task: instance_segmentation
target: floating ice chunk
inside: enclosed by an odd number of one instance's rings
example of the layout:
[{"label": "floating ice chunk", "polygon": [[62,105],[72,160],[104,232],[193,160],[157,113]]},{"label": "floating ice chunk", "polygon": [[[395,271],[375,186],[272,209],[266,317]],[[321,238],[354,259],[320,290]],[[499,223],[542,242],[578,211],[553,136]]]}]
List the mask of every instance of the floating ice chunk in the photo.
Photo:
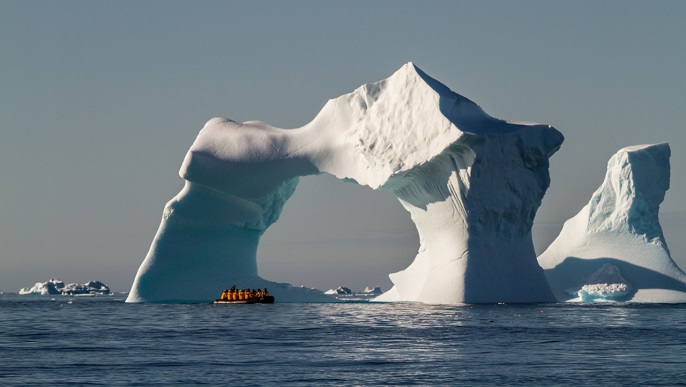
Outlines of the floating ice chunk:
[{"label": "floating ice chunk", "polygon": [[632,289],[627,284],[617,283],[610,284],[597,284],[583,285],[577,294],[582,302],[590,302],[600,300],[621,300],[628,296]]},{"label": "floating ice chunk", "polygon": [[619,268],[612,264],[604,263],[602,267],[581,282],[579,286],[565,290],[567,294],[580,297],[581,301],[588,302],[599,299],[604,300],[621,300],[627,297],[633,290],[633,285],[622,276]]}]

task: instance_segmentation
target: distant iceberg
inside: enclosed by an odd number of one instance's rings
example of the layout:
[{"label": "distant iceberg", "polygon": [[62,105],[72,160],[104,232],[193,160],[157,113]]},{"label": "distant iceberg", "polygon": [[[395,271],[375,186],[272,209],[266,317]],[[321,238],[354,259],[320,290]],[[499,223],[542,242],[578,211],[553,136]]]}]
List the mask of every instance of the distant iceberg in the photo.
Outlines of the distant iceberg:
[{"label": "distant iceberg", "polygon": [[659,222],[659,209],[670,183],[669,144],[661,144],[632,146],[621,149],[609,160],[605,179],[586,206],[575,216],[565,223],[559,236],[538,259],[558,301],[620,300],[624,301],[677,303],[686,302],[686,274],[673,262]]},{"label": "distant iceberg", "polygon": [[339,301],[353,301],[357,302],[362,301],[370,301],[374,299],[383,293],[380,287],[367,287],[362,291],[354,291],[347,287],[339,286],[338,288],[334,289],[327,290],[324,294],[333,298]]},{"label": "distant iceberg", "polygon": [[61,294],[61,290],[65,288],[65,283],[58,279],[50,279],[49,281],[43,282],[38,282],[32,287],[23,288],[19,290],[19,294],[22,295],[37,294],[42,295],[57,294]]},{"label": "distant iceberg", "polygon": [[49,281],[43,282],[38,282],[32,287],[23,288],[18,291],[20,295],[38,294],[41,295],[51,295],[68,294],[72,295],[87,294],[110,294],[110,287],[99,281],[89,281],[84,284],[80,284],[74,283],[66,284],[62,281],[58,279],[50,279]]},{"label": "distant iceberg", "polygon": [[379,295],[383,293],[383,292],[380,287],[376,286],[371,288],[367,287],[364,289],[363,293],[373,295]]},{"label": "distant iceberg", "polygon": [[325,292],[324,293],[324,294],[329,295],[347,295],[352,294],[352,293],[351,289],[342,286],[335,289],[331,289]]}]

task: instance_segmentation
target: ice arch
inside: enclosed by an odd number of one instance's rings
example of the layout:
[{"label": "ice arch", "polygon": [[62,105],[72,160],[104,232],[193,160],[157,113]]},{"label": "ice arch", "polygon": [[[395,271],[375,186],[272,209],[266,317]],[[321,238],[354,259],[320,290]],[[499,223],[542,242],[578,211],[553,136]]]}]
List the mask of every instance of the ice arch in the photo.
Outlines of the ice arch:
[{"label": "ice arch", "polygon": [[351,93],[329,101],[311,123],[300,128],[284,130],[256,121],[241,123],[218,117],[207,122],[186,156],[179,174],[187,181],[182,191],[166,205],[160,228],[136,276],[127,301],[208,301],[231,282],[250,287],[269,286],[282,302],[318,298],[315,292],[273,284],[257,276],[256,251],[262,233],[278,219],[285,202],[293,194],[300,176],[325,173],[369,187],[393,192],[412,216],[420,236],[420,250],[408,269],[389,275],[395,286],[378,299],[382,301],[414,301],[431,303],[555,301],[536,258],[531,237],[532,219],[549,184],[548,159],[560,146],[564,137],[551,126],[508,122],[490,117],[478,106],[430,77],[410,62],[387,79],[362,86]]}]

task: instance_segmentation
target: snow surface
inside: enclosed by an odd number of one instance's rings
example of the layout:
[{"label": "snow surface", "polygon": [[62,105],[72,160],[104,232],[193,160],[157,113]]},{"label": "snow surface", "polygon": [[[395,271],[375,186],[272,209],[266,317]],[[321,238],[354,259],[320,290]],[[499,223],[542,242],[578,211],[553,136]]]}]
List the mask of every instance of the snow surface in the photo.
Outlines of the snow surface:
[{"label": "snow surface", "polygon": [[300,176],[328,173],[346,181],[395,193],[417,226],[421,245],[416,259],[406,270],[389,275],[395,286],[376,300],[381,301],[412,301],[432,303],[515,302],[555,301],[535,256],[531,235],[533,219],[549,183],[548,158],[560,148],[564,136],[548,125],[508,122],[488,116],[479,106],[430,77],[410,62],[387,79],[362,86],[351,93],[329,101],[311,123],[296,129],[280,129],[258,121],[241,123],[220,117],[208,121],[187,153],[179,174],[186,180],[184,189],[165,206],[162,223],[136,276],[127,301],[206,301],[217,297],[221,290],[235,284],[240,287],[268,287],[278,301],[320,300],[325,294],[284,285],[280,288],[258,276],[256,254],[260,237],[278,218],[286,201],[294,192]]},{"label": "snow surface", "polygon": [[[538,259],[558,300],[562,301],[577,300],[587,301],[611,298],[637,302],[686,302],[686,275],[671,258],[658,218],[659,206],[663,200],[670,181],[670,169],[669,158],[671,153],[668,143],[649,145],[638,145],[621,149],[609,160],[604,181],[592,196],[590,201],[577,215],[566,222],[559,236]],[[577,289],[582,299],[576,298],[577,294],[566,292],[570,289]],[[597,285],[605,283],[605,288],[586,285]]]}]

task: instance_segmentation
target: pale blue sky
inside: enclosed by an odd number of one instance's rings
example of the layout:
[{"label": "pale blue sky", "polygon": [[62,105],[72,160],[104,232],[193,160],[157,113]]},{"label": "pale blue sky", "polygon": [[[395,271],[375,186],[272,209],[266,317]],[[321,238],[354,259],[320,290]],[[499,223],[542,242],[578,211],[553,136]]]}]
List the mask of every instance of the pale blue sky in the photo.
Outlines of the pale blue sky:
[{"label": "pale blue sky", "polygon": [[[551,162],[552,185],[539,212],[534,234],[539,249],[555,236],[562,222],[577,213],[602,181],[608,157],[624,146],[668,141],[672,148],[672,185],[663,204],[661,218],[672,254],[681,267],[686,266],[686,138],[682,121],[686,105],[686,1],[477,1],[345,1],[255,1],[251,2],[201,1],[0,1],[0,281],[0,291],[12,291],[55,276],[72,283],[98,278],[120,291],[128,289],[158,227],[163,206],[183,186],[177,170],[198,131],[209,118],[223,116],[241,121],[258,119],[280,127],[298,127],[311,120],[328,99],[347,93],[364,83],[384,79],[409,60],[457,92],[479,103],[489,114],[500,118],[548,123],[559,129],[567,139]],[[342,183],[330,177],[305,177],[281,218],[265,235],[259,253],[260,273],[268,279],[318,287],[389,285],[386,274],[405,268],[417,252],[418,240],[408,215],[390,194]]]}]

